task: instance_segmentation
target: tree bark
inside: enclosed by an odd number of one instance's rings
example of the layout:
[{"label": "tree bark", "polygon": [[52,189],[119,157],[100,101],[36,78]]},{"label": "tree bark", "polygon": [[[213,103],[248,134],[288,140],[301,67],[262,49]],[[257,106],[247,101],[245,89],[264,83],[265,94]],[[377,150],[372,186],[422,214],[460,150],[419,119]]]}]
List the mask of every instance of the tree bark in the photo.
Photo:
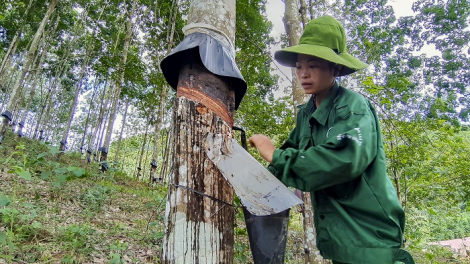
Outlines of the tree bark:
[{"label": "tree bark", "polygon": [[[54,97],[57,97],[56,91],[61,84],[60,83],[60,79],[65,71],[70,67],[70,64],[68,63],[68,59],[72,51],[72,45],[68,45],[67,49],[61,64],[60,65],[56,74],[49,90],[48,96],[46,97],[45,102],[43,107],[44,109],[47,105],[47,109],[45,115],[41,111],[41,117],[40,115],[41,121],[37,125],[40,129],[43,128],[43,129],[50,126],[47,125],[52,121],[49,117],[50,112],[52,103],[60,103],[53,100]],[[37,131],[37,127],[35,131],[36,133]]]},{"label": "tree bark", "polygon": [[87,151],[92,151],[96,148],[95,147],[94,143],[97,142],[97,138],[96,138],[101,127],[104,119],[104,115],[105,109],[107,102],[105,103],[106,94],[107,80],[106,80],[104,85],[103,88],[102,95],[99,108],[99,111],[92,135],[88,142],[88,147]]},{"label": "tree bark", "polygon": [[160,170],[161,183],[165,182],[167,173],[167,170],[169,166],[168,162],[169,160],[169,156],[172,140],[172,133],[169,131],[167,131],[166,134],[166,143],[164,147],[163,159],[162,162]]},{"label": "tree bark", "polygon": [[80,93],[84,77],[86,72],[86,68],[88,64],[88,58],[84,58],[84,62],[83,62],[79,78],[77,87],[75,93],[74,99],[71,106],[70,107],[69,114],[69,118],[63,133],[62,139],[60,143],[60,149],[61,151],[65,151],[67,142],[67,140],[72,122],[73,122],[75,110],[78,103],[78,100]]},{"label": "tree bark", "polygon": [[122,84],[124,80],[124,76],[126,65],[128,52],[131,41],[133,24],[132,20],[136,8],[137,2],[136,0],[133,0],[132,6],[130,11],[128,15],[126,26],[126,35],[124,41],[124,45],[121,59],[119,68],[120,74],[118,81],[115,82],[114,96],[110,113],[108,125],[104,142],[103,147],[109,149],[116,113],[118,103],[121,91]]},{"label": "tree bark", "polygon": [[308,8],[307,4],[305,0],[300,0],[300,9],[299,9],[301,17],[302,25],[304,29],[306,25],[309,21],[309,19],[307,13]]},{"label": "tree bark", "polygon": [[[150,175],[149,179],[151,183],[157,181],[156,173],[159,153],[158,146],[160,139],[160,134],[162,122],[164,114],[164,110],[166,105],[166,94],[167,86],[163,84],[162,91],[160,101],[159,111],[157,119],[155,125],[155,131],[154,146],[151,165]],[[178,8],[178,0],[173,2],[171,17],[171,27],[167,35],[168,43],[166,55],[171,51],[173,45],[175,26],[176,17]],[[163,177],[157,177],[161,179]]]},{"label": "tree bark", "polygon": [[[289,46],[298,45],[302,31],[299,11],[299,5],[298,0],[285,0],[285,14],[283,20],[286,32],[288,36]],[[294,114],[297,115],[297,107],[295,106],[305,103],[307,98],[300,85],[299,81],[296,76],[296,71],[294,67],[291,71],[292,73],[292,90],[293,98]]]},{"label": "tree bark", "polygon": [[118,160],[120,148],[121,143],[123,134],[125,127],[126,123],[126,119],[128,112],[128,108],[130,103],[130,99],[127,99],[122,122],[120,134],[119,136],[114,160],[117,162]]},{"label": "tree bark", "polygon": [[0,89],[2,88],[4,83],[3,78],[3,76],[7,76],[9,75],[3,73],[7,72],[9,72],[4,69],[11,67],[10,66],[13,55],[16,51],[17,46],[19,42],[19,37],[23,30],[24,24],[25,26],[26,18],[28,17],[29,11],[31,7],[34,0],[30,0],[28,5],[23,16],[22,22],[19,28],[16,32],[2,61],[0,65]]},{"label": "tree bark", "polygon": [[211,161],[207,159],[204,151],[203,140],[208,131],[230,135],[231,131],[230,127],[204,105],[181,97],[175,100],[174,125],[175,144],[173,146],[173,170],[169,180],[168,192],[166,230],[163,245],[163,263],[233,263],[233,227],[234,223],[233,192],[231,188]]},{"label": "tree bark", "polygon": [[91,96],[87,115],[86,117],[84,130],[82,138],[80,145],[80,150],[82,154],[84,146],[85,142],[85,139],[87,135],[89,120],[90,120],[91,110],[93,106],[93,103],[95,95],[98,89],[97,90],[98,84],[98,78],[97,78],[94,83],[93,88],[92,96]]},{"label": "tree bark", "polygon": [[[16,82],[13,88],[12,94],[7,105],[6,110],[11,112],[13,106],[16,102],[18,95],[18,91],[21,86],[23,82],[24,77],[29,70],[30,66],[33,61],[36,50],[40,39],[46,25],[51,15],[55,9],[55,7],[59,0],[51,0],[48,9],[35,34],[29,50],[27,56],[26,61]],[[7,127],[5,124],[7,119],[8,118],[4,117],[4,121],[0,129],[0,144],[3,140]]]},{"label": "tree bark", "polygon": [[19,31],[17,31],[11,42],[8,50],[4,57],[0,66],[0,90],[1,88],[2,90],[6,80],[6,76],[8,76],[8,72],[10,71],[11,60],[12,56],[16,51],[17,46],[19,42]]},{"label": "tree bark", "polygon": [[147,117],[146,122],[145,121],[146,127],[145,132],[141,149],[140,154],[138,169],[139,167],[141,172],[142,167],[142,163],[145,149],[145,145],[147,144],[148,128],[149,128],[148,121],[149,123],[149,117]]},{"label": "tree bark", "polygon": [[40,59],[35,70],[35,75],[33,83],[30,92],[29,97],[26,103],[25,110],[22,117],[21,118],[21,123],[26,124],[26,119],[28,111],[30,104],[34,98],[36,92],[36,88],[38,83],[43,64],[50,45],[50,37],[56,30],[60,20],[60,16],[57,16],[57,18],[54,27],[51,31],[51,34],[48,34],[48,36],[43,45]]},{"label": "tree bark", "polygon": [[157,165],[159,153],[158,145],[159,147],[160,137],[161,127],[163,119],[166,100],[166,90],[167,88],[165,84],[162,88],[162,91],[160,101],[159,111],[157,119],[155,125],[154,145],[151,164],[152,166],[150,172],[150,182],[155,182],[157,177],[156,176]]}]

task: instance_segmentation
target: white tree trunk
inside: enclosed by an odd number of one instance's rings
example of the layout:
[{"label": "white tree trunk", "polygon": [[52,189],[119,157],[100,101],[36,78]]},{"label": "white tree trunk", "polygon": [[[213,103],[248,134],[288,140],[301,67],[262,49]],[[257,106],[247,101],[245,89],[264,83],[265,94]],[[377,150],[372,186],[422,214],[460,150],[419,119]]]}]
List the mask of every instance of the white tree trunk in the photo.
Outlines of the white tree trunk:
[{"label": "white tree trunk", "polygon": [[[24,78],[30,67],[34,59],[34,55],[36,51],[39,41],[44,31],[44,29],[50,17],[54,11],[57,4],[59,0],[51,0],[48,9],[35,34],[26,58],[26,61],[21,71],[20,75],[15,83],[8,103],[6,109],[7,111],[12,112],[12,109],[16,102],[18,96],[18,92],[23,82]],[[8,124],[8,119],[4,116],[4,120],[0,128],[0,144],[3,140]]]},{"label": "white tree trunk", "polygon": [[124,81],[124,76],[129,48],[133,32],[132,33],[133,23],[133,18],[137,3],[137,1],[133,0],[132,6],[130,11],[128,15],[126,26],[126,35],[124,41],[124,45],[123,49],[119,68],[119,72],[120,76],[116,82],[113,94],[115,95],[113,98],[112,106],[110,111],[110,115],[105,139],[103,144],[106,149],[109,149],[116,113],[118,103],[121,91],[122,84]]}]

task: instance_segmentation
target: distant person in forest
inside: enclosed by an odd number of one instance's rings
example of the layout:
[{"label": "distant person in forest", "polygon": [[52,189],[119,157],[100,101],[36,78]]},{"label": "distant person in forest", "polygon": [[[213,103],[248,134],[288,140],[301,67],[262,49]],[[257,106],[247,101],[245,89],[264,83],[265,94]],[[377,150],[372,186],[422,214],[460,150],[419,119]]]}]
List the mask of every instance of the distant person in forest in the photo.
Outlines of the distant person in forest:
[{"label": "distant person in forest", "polygon": [[308,22],[298,45],[286,48],[275,53],[275,58],[280,64],[291,67],[296,67],[297,76],[305,93],[311,95],[310,99],[306,104],[298,106],[297,122],[287,141],[277,150],[269,138],[261,134],[252,136],[249,140],[251,145],[257,148],[263,158],[270,163],[268,169],[286,185],[311,193],[317,239],[317,246],[324,258],[333,260],[333,264],[373,264],[414,263],[412,256],[402,248],[405,217],[394,188],[387,174],[386,161],[379,121],[375,110],[369,101],[359,94],[341,86],[335,81],[337,77],[348,75],[368,66],[346,52],[346,36],[342,26],[334,17],[324,16]]}]

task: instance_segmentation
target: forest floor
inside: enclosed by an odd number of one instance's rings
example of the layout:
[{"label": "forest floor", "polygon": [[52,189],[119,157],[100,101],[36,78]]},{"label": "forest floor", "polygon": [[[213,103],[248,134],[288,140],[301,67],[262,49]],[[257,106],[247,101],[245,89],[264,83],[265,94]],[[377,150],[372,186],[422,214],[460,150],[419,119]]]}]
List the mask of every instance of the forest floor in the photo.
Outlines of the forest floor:
[{"label": "forest floor", "polygon": [[[58,153],[57,149],[46,144],[24,138],[12,140],[14,134],[9,134],[6,141],[0,146],[0,264],[7,263],[160,263],[164,225],[164,215],[167,187],[161,184],[149,186],[147,182],[140,181],[119,171],[99,172],[99,164],[87,164],[84,157],[78,153]],[[286,263],[303,263],[302,254],[302,223],[300,214],[292,209],[286,253]],[[251,254],[242,213],[240,209],[236,215],[235,240],[235,263],[252,263]]]}]

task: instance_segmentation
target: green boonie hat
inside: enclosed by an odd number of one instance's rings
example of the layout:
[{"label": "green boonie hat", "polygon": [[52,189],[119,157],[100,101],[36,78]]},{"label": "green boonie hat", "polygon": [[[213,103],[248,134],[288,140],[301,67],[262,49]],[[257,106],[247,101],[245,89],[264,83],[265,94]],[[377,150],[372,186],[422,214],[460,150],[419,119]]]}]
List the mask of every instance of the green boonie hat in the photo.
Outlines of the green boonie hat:
[{"label": "green boonie hat", "polygon": [[369,66],[346,52],[346,37],[344,29],[340,22],[330,16],[323,16],[310,21],[306,26],[298,45],[288,47],[280,51],[275,52],[275,59],[281,64],[285,66],[292,67],[296,67],[297,57],[298,54],[304,54],[314,56],[343,66],[338,76],[343,76],[353,73],[358,70],[368,67]]}]

